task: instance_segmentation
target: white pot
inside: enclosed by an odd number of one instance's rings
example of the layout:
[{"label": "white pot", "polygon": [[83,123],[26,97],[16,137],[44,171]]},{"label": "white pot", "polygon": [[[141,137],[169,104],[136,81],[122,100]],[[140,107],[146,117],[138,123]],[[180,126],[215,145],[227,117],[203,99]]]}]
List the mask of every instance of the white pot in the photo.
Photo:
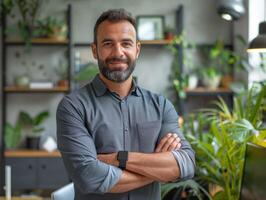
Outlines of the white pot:
[{"label": "white pot", "polygon": [[195,89],[197,87],[198,83],[198,77],[195,75],[189,75],[188,80],[188,89]]},{"label": "white pot", "polygon": [[209,89],[215,89],[219,86],[221,78],[221,76],[217,76],[213,77],[209,78],[211,77],[204,77],[202,81],[204,86],[208,88]]}]

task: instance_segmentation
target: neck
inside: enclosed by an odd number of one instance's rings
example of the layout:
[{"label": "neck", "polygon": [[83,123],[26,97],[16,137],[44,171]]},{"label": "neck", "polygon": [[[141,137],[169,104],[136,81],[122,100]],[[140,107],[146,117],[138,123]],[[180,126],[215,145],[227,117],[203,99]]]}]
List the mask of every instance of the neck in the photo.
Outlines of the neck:
[{"label": "neck", "polygon": [[111,91],[116,93],[122,98],[126,97],[129,93],[131,89],[132,85],[132,75],[126,80],[123,82],[119,83],[111,81],[107,79],[100,73],[100,78],[105,84],[107,88]]}]

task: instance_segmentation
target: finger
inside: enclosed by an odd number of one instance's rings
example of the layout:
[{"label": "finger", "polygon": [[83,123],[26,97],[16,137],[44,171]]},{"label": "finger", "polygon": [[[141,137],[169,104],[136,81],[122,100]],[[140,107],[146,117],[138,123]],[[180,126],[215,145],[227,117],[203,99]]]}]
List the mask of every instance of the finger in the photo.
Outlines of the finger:
[{"label": "finger", "polygon": [[171,137],[165,142],[164,146],[163,146],[161,151],[164,152],[166,152],[171,145],[176,139],[173,135],[172,137]]},{"label": "finger", "polygon": [[168,138],[172,137],[172,135],[173,134],[169,133],[161,139],[155,150],[155,152],[161,152],[163,145],[164,147],[165,142],[167,142]]},{"label": "finger", "polygon": [[177,141],[173,141],[171,145],[168,147],[167,151],[172,151],[177,149],[178,147],[178,142]]},{"label": "finger", "polygon": [[174,141],[170,147],[169,146],[168,151],[179,150],[181,147],[181,142],[178,142],[177,140],[175,141]]}]

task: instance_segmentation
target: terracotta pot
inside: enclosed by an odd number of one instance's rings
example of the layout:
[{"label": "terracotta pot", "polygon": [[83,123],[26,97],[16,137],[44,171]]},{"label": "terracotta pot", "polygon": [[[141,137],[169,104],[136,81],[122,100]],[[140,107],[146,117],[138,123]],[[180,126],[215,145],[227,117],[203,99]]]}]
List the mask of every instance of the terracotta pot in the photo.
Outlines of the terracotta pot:
[{"label": "terracotta pot", "polygon": [[66,80],[59,80],[57,84],[58,86],[63,87],[68,87],[69,83],[68,80],[64,79]]},{"label": "terracotta pot", "polygon": [[233,81],[233,76],[231,75],[224,75],[221,80],[221,86],[224,88],[228,88],[226,89],[230,88],[230,86]]},{"label": "terracotta pot", "polygon": [[169,32],[165,32],[164,35],[166,40],[173,40],[175,35],[173,34],[175,33]]}]

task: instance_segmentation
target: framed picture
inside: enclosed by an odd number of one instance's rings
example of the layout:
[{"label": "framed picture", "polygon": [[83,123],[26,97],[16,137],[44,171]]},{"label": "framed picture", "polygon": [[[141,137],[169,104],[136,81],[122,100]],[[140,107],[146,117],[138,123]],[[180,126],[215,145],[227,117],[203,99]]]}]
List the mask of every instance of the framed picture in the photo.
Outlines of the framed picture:
[{"label": "framed picture", "polygon": [[164,39],[164,16],[160,15],[139,15],[141,16],[137,16],[136,20],[137,24],[137,36],[139,40],[157,40]]}]

